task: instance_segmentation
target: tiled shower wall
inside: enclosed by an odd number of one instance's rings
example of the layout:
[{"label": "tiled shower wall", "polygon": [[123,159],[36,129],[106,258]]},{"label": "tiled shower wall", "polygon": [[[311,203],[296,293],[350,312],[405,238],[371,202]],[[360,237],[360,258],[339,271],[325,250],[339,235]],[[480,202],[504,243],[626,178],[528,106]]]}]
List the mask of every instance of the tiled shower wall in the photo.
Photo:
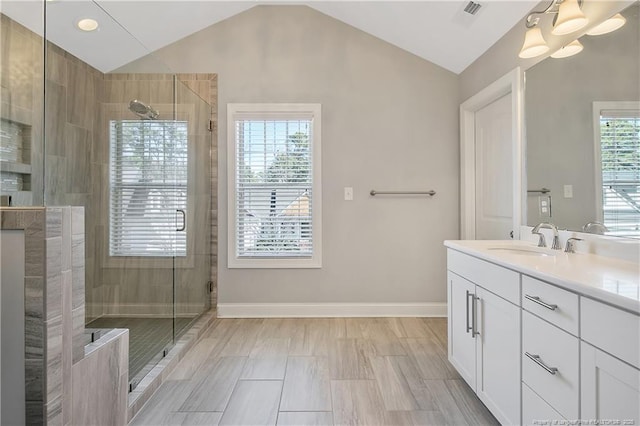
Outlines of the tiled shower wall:
[{"label": "tiled shower wall", "polygon": [[[161,112],[160,119],[173,118],[174,106],[173,74],[103,74],[52,43],[47,43],[46,79],[42,74],[42,38],[1,14],[2,48],[2,96],[1,115],[27,124],[31,130],[31,191],[14,200],[16,205],[65,205],[84,206],[86,211],[86,320],[90,321],[103,315],[171,315],[173,298],[172,260],[150,262],[146,259],[128,258],[117,262],[107,256],[108,212],[109,141],[107,128],[109,120],[134,117],[127,109],[128,102],[134,98],[149,104]],[[183,315],[201,311],[204,305],[216,306],[217,274],[217,80],[216,74],[180,74],[176,76],[183,84],[176,85],[176,118],[189,120],[189,230],[192,256],[185,260],[178,260],[175,278],[177,313]],[[206,304],[208,279],[214,281],[214,292],[208,296],[211,303]],[[210,103],[213,109],[210,115],[198,97]],[[213,133],[207,132],[209,120],[214,121]],[[44,105],[43,86],[46,86],[46,105]]]},{"label": "tiled shower wall", "polygon": [[25,269],[24,273],[25,303],[25,377],[26,425],[54,424],[59,425],[86,424],[125,425],[127,420],[128,362],[128,330],[114,330],[95,344],[88,346],[85,356],[84,315],[84,231],[85,215],[82,207],[0,208],[0,230],[23,230],[25,237]]},{"label": "tiled shower wall", "polygon": [[0,226],[2,230],[25,230],[25,337],[26,423],[35,425],[46,423],[68,424],[71,414],[71,391],[72,365],[84,358],[84,283],[82,266],[84,259],[84,215],[82,207],[49,208],[0,208]]},{"label": "tiled shower wall", "polygon": [[[43,136],[43,47],[42,38],[0,13],[0,37],[1,41],[0,80],[0,117],[3,121],[3,128],[8,124],[21,126],[26,144],[22,162],[30,169],[28,174],[22,176],[28,181],[28,191],[11,192],[0,190],[3,195],[11,195],[15,205],[44,205],[43,194],[43,154],[42,150]],[[7,164],[1,164],[0,171],[7,171]]]},{"label": "tiled shower wall", "polygon": [[79,60],[51,43],[47,43],[45,126],[45,201],[47,205],[57,206],[62,205],[84,206],[86,215],[85,279],[84,285],[87,302],[86,317],[91,318],[91,296],[102,287],[100,280],[96,280],[95,245],[95,232],[92,219],[96,213],[96,207],[99,200],[96,192],[103,184],[100,179],[103,167],[97,154],[100,144],[99,133],[99,101],[102,97],[103,85],[103,74]]}]

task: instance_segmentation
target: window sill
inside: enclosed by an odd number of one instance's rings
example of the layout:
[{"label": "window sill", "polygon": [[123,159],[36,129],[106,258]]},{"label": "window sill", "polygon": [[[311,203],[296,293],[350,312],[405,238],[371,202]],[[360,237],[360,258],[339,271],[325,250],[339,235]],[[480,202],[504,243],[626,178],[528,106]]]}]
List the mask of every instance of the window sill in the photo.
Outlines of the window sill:
[{"label": "window sill", "polygon": [[322,263],[320,257],[299,259],[289,258],[274,259],[272,258],[239,258],[235,257],[228,260],[228,268],[231,269],[318,269],[322,268]]}]

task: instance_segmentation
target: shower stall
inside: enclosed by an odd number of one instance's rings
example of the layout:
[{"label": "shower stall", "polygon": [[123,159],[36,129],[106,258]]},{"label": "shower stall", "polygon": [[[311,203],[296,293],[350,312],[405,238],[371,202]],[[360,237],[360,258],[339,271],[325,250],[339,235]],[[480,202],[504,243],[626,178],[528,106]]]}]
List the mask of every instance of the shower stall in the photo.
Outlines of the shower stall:
[{"label": "shower stall", "polygon": [[[132,390],[200,314],[210,308],[211,274],[211,215],[212,207],[211,152],[213,135],[210,129],[212,107],[190,89],[176,74],[109,73],[104,75],[103,100],[98,121],[105,147],[100,154],[94,156],[98,185],[94,189],[91,214],[86,217],[87,235],[93,235],[94,245],[87,250],[87,275],[94,277],[86,283],[87,329],[128,328],[130,333],[130,381]],[[202,75],[187,78],[203,78],[186,83],[205,82],[200,89],[207,97],[214,81]]]},{"label": "shower stall", "polygon": [[[84,206],[85,235],[72,243],[84,246],[84,271],[73,271],[84,276],[84,296],[74,294],[73,321],[84,321],[88,340],[106,328],[129,328],[129,374],[130,390],[160,360],[201,314],[212,308],[216,271],[215,249],[216,139],[215,133],[217,81],[215,74],[176,74],[155,57],[101,7],[99,2],[58,1],[54,2],[3,2],[1,13],[2,47],[2,102],[0,110],[0,199],[5,206]],[[108,28],[114,43],[112,54],[123,51],[118,67],[100,61],[104,55],[91,56],[91,38],[82,41],[83,33],[69,38],[67,28],[80,11],[98,17],[103,28]],[[133,72],[136,57],[144,63],[144,72]],[[74,304],[83,296],[84,304]]]}]

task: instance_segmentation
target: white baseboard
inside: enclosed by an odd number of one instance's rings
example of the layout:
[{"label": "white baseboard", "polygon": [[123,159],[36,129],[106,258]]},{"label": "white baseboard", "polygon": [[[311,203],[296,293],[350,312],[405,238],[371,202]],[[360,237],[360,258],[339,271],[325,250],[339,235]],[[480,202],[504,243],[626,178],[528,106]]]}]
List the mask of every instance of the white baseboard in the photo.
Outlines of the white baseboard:
[{"label": "white baseboard", "polygon": [[217,307],[218,318],[280,318],[291,317],[295,318],[306,317],[447,317],[447,303],[441,303],[257,303],[253,304],[235,303],[219,303]]}]

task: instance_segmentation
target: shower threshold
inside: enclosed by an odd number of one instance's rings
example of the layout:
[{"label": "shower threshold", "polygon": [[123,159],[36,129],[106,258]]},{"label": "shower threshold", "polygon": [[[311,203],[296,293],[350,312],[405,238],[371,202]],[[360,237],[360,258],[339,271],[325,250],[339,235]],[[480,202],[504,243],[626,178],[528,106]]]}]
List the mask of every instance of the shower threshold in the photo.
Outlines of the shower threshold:
[{"label": "shower threshold", "polygon": [[[92,321],[86,325],[86,335],[88,339],[87,343],[91,342],[92,334],[95,341],[108,329],[119,328],[129,329],[129,378],[130,390],[134,389],[140,381],[166,354],[173,344],[174,338],[173,326],[174,318],[150,318],[128,317],[102,317]],[[198,317],[175,318],[175,331],[176,341]]]}]

